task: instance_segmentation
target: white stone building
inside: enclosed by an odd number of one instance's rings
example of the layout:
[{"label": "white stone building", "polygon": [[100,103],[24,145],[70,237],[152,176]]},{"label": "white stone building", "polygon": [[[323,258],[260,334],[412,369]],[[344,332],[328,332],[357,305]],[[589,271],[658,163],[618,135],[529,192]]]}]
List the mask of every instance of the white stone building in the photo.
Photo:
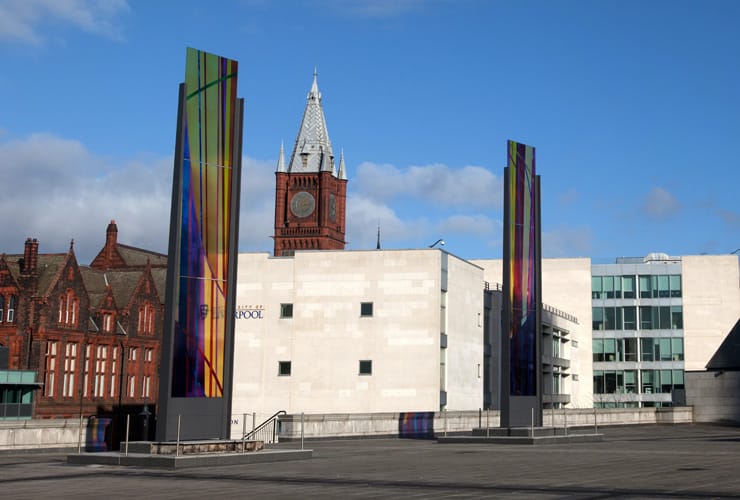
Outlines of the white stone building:
[{"label": "white stone building", "polygon": [[270,257],[267,253],[239,254],[234,385],[232,405],[234,415],[257,413],[259,418],[283,409],[290,413],[342,413],[465,410],[482,408],[483,395],[483,269],[438,249],[414,250],[326,251],[297,252],[293,257]]}]

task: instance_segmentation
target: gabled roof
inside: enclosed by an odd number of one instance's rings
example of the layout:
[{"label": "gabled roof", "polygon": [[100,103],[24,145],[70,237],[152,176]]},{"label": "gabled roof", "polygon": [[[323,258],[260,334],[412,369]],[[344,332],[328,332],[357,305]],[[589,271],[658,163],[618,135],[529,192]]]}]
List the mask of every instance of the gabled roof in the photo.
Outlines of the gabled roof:
[{"label": "gabled roof", "polygon": [[114,269],[119,269],[142,268],[148,265],[155,267],[166,267],[167,263],[167,255],[140,248],[118,243],[118,231],[115,220],[111,220],[106,229],[106,240],[104,246],[90,264],[91,268],[102,271]]},{"label": "gabled roof", "polygon": [[3,258],[6,265],[11,275],[15,280],[17,282],[20,275],[20,266],[19,261],[22,257],[22,255],[12,254],[3,254]]},{"label": "gabled roof", "polygon": [[37,271],[39,276],[38,287],[38,293],[42,296],[48,296],[51,292],[53,288],[57,283],[68,261],[72,256],[69,254],[40,254],[38,257],[38,264]]},{"label": "gabled roof", "polygon": [[706,365],[707,370],[740,370],[740,319],[739,319],[730,331],[718,349]]},{"label": "gabled roof", "polygon": [[152,268],[151,271],[157,293],[162,304],[165,302],[167,268]]},{"label": "gabled roof", "polygon": [[12,266],[7,260],[7,254],[0,254],[0,271],[7,269],[11,279],[17,287],[18,285],[18,281],[17,274],[13,270]]},{"label": "gabled roof", "polygon": [[133,294],[143,274],[142,270],[134,270],[132,271],[108,271],[104,273],[111,288],[116,305],[120,308],[125,308],[129,306]]},{"label": "gabled roof", "polygon": [[104,276],[102,272],[93,269],[87,266],[80,266],[80,270],[84,285],[89,297],[91,307],[98,308],[107,293],[107,288]]},{"label": "gabled roof", "polygon": [[[38,294],[42,296],[48,295],[56,281],[56,279],[59,275],[67,262],[70,255],[69,253],[64,254],[61,253],[57,254],[39,254],[37,263],[38,283]],[[23,254],[6,255],[6,261],[12,276],[17,282],[21,274],[20,264],[19,261],[23,259]]]},{"label": "gabled roof", "polygon": [[154,267],[158,267],[162,266],[166,267],[167,263],[167,255],[135,247],[122,244],[117,244],[116,249],[128,267],[142,267],[149,263]]},{"label": "gabled roof", "polygon": [[[103,300],[108,296],[109,288],[117,307],[122,308],[128,307],[135,291],[146,270],[139,269],[119,270],[99,271],[86,266],[81,268],[84,283],[90,298],[90,303],[93,308],[101,308]],[[155,287],[161,301],[164,302],[164,281],[166,274],[166,268],[153,268],[152,273]],[[161,275],[161,289],[157,279]]]}]

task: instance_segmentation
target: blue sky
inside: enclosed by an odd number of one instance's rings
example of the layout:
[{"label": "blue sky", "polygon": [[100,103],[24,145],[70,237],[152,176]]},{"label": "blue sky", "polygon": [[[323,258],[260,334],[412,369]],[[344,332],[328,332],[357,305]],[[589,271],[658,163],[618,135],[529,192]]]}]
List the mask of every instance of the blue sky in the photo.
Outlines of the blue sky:
[{"label": "blue sky", "polygon": [[347,249],[374,248],[379,224],[384,248],[420,248],[444,237],[447,250],[466,259],[501,257],[503,171],[507,138],[535,146],[542,183],[543,249],[544,257],[591,257],[596,263],[658,251],[674,255],[729,253],[740,247],[740,162],[737,155],[740,127],[740,1],[604,0],[229,0],[210,2],[190,0],[0,0],[0,96],[0,170],[3,174],[1,252],[20,253],[26,236],[39,238],[42,252],[64,252],[73,237],[79,262],[89,262],[102,245],[108,220],[117,220],[121,242],[166,252],[178,86],[184,77],[185,48],[190,46],[239,60],[239,95],[245,99],[244,152],[240,246],[241,251],[272,251],[274,172],[281,141],[291,153],[315,67],[333,151],[344,150],[348,171]]}]

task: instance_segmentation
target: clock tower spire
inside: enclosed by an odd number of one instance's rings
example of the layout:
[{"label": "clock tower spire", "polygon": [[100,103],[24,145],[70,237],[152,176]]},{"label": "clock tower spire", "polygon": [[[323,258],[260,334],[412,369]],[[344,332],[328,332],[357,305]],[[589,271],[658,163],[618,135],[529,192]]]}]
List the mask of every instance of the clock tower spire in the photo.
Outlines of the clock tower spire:
[{"label": "clock tower spire", "polygon": [[314,70],[312,85],[307,97],[307,103],[292,153],[286,167],[282,145],[276,171],[276,184],[274,256],[292,256],[296,250],[343,250],[345,244],[346,172],[343,153],[337,170],[321,103],[321,94],[318,88],[316,71]]}]

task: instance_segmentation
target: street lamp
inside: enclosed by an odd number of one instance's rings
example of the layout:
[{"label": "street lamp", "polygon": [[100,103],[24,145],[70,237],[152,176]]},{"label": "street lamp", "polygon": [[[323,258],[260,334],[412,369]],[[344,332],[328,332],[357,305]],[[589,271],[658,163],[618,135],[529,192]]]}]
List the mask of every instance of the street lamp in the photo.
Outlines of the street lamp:
[{"label": "street lamp", "polygon": [[120,365],[118,387],[117,423],[116,428],[119,444],[124,436],[123,431],[123,418],[122,397],[124,386],[124,373],[126,364],[125,353],[125,344],[124,340],[127,336],[127,332],[121,327],[121,331],[116,331],[115,335],[118,337],[118,341],[121,349],[120,356]]},{"label": "street lamp", "polygon": [[433,244],[429,245],[429,248],[434,248],[438,243],[440,246],[444,246],[445,245],[445,241],[444,240],[440,238],[441,239],[436,240]]}]

